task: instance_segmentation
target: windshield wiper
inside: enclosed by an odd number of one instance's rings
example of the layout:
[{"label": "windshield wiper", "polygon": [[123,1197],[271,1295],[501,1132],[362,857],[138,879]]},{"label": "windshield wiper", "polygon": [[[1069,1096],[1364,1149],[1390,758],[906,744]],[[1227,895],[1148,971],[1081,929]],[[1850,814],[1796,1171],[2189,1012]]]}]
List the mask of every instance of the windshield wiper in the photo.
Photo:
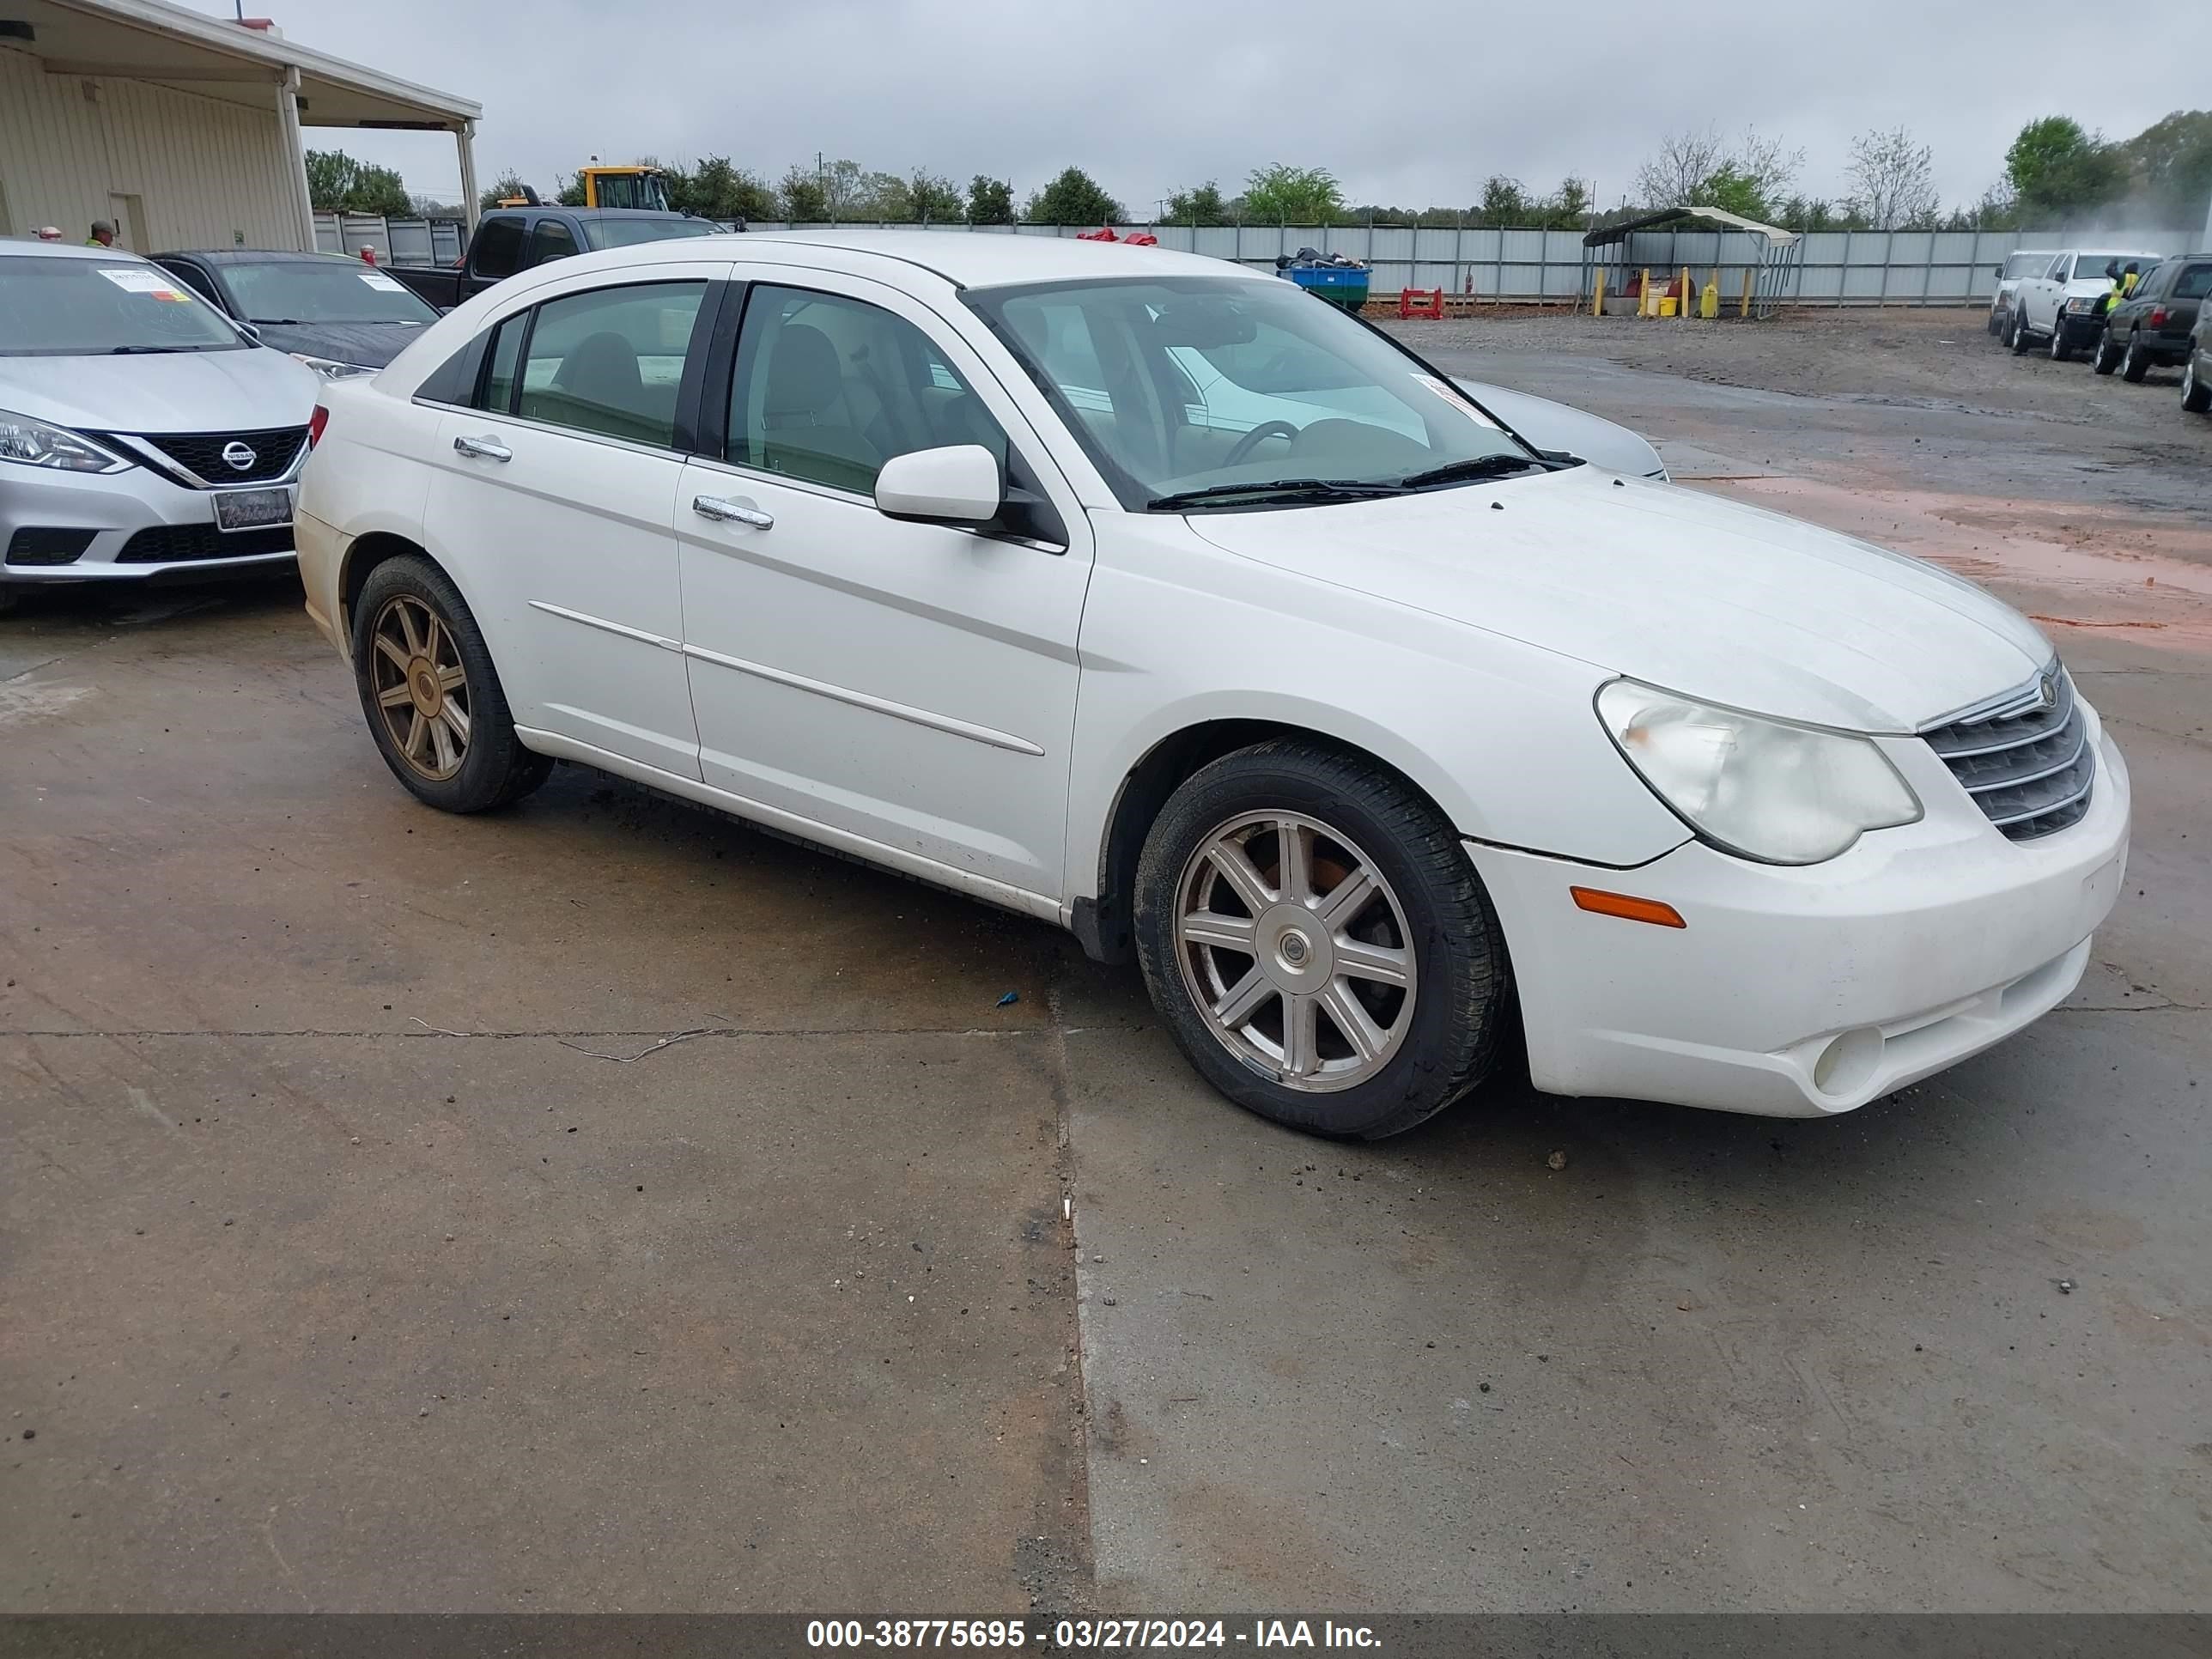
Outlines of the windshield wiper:
[{"label": "windshield wiper", "polygon": [[1413,474],[1400,481],[1401,488],[1414,489],[1495,477],[1530,470],[1552,470],[1547,462],[1510,452],[1455,461]]},{"label": "windshield wiper", "polygon": [[1176,492],[1148,501],[1147,510],[1158,511],[1235,497],[1250,497],[1275,500],[1314,500],[1364,499],[1401,493],[1401,485],[1386,482],[1339,479],[1302,478],[1249,483],[1231,483]]},{"label": "windshield wiper", "polygon": [[186,344],[183,345],[122,345],[109,349],[106,355],[161,355],[196,352],[213,349],[208,346]]},{"label": "windshield wiper", "polygon": [[246,319],[258,326],[289,326],[303,325],[301,319],[287,318],[275,319],[255,317]]}]

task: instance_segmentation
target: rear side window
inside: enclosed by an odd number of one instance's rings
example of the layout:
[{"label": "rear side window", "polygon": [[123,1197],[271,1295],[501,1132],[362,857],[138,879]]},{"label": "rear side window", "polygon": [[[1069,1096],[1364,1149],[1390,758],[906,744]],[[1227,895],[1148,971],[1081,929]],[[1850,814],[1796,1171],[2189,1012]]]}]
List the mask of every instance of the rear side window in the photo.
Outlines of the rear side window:
[{"label": "rear side window", "polygon": [[520,221],[514,219],[492,219],[483,222],[476,239],[473,264],[475,273],[483,276],[498,278],[511,275],[518,269],[523,247],[524,234]]},{"label": "rear side window", "polygon": [[2203,300],[2212,292],[2212,264],[2198,264],[2185,267],[2178,276],[2170,296],[2176,300]]},{"label": "rear side window", "polygon": [[708,284],[702,281],[625,285],[573,295],[546,302],[538,309],[522,366],[518,413],[526,418],[662,447],[673,447],[678,398],[687,357]]}]

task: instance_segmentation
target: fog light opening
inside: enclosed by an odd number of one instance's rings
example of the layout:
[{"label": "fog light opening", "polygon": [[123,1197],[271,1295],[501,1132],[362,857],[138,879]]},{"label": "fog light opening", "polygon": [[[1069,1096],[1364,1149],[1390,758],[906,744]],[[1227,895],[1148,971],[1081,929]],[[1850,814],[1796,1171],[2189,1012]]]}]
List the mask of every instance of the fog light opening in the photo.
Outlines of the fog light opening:
[{"label": "fog light opening", "polygon": [[1874,1028],[1857,1028],[1835,1036],[1822,1048],[1815,1062],[1813,1075],[1815,1088],[1826,1095],[1847,1096],[1862,1091],[1875,1075],[1887,1042],[1881,1030]]}]

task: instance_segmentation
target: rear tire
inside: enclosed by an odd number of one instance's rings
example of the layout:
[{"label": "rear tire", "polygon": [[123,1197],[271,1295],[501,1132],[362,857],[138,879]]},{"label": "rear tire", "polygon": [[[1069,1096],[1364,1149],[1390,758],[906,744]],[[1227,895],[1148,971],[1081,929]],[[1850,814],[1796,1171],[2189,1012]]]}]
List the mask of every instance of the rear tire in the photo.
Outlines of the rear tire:
[{"label": "rear tire", "polygon": [[450,579],[428,559],[409,554],[380,563],[370,573],[354,606],[353,654],[360,700],[373,737],[396,778],[420,799],[444,811],[471,813],[510,805],[541,786],[554,763],[521,744],[488,648],[469,609]]},{"label": "rear tire", "polygon": [[2197,353],[2193,351],[2185,367],[2181,385],[2181,406],[2185,412],[2200,414],[2212,412],[2212,381],[2208,381],[2198,374],[2197,368]]},{"label": "rear tire", "polygon": [[1993,306],[1985,322],[1985,333],[1992,337],[2000,336],[2003,324],[2003,315]]},{"label": "rear tire", "polygon": [[1168,801],[1147,835],[1135,883],[1135,933],[1139,961],[1154,1003],[1192,1065],[1231,1101],[1278,1123],[1326,1137],[1375,1139],[1411,1129],[1468,1091],[1490,1071],[1507,1017],[1508,960],[1494,913],[1453,828],[1423,796],[1371,759],[1285,738],[1239,750],[1199,770]]},{"label": "rear tire", "polygon": [[2148,353],[2142,349],[2139,331],[2131,331],[2122,357],[2119,372],[2122,379],[2130,383],[2140,384],[2145,380],[2151,367]]},{"label": "rear tire", "polygon": [[2099,375],[2110,376],[2119,364],[2119,356],[2108,329],[2100,338],[2091,364],[2094,372]]},{"label": "rear tire", "polygon": [[2016,305],[2012,313],[2007,344],[2015,356],[2026,354],[2030,349],[2032,342],[2026,320],[2024,307]]}]

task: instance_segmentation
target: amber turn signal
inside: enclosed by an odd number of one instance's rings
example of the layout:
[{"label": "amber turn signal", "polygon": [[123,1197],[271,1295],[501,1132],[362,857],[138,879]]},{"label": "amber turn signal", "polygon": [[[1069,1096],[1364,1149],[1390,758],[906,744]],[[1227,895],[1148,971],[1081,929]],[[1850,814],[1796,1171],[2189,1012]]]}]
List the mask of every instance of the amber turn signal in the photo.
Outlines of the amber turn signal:
[{"label": "amber turn signal", "polygon": [[1569,890],[1577,906],[1586,911],[1674,928],[1684,928],[1686,924],[1681,916],[1671,905],[1658,901],[1573,885]]}]

